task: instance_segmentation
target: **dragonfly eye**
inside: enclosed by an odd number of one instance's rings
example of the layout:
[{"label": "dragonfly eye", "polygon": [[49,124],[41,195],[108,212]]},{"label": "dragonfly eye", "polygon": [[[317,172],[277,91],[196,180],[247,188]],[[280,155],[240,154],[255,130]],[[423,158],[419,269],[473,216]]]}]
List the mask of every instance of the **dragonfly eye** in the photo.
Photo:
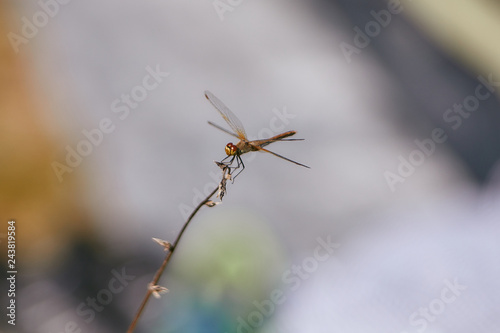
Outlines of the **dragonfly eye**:
[{"label": "dragonfly eye", "polygon": [[236,154],[237,152],[237,147],[232,143],[228,143],[225,148],[225,151],[228,156],[231,156]]}]

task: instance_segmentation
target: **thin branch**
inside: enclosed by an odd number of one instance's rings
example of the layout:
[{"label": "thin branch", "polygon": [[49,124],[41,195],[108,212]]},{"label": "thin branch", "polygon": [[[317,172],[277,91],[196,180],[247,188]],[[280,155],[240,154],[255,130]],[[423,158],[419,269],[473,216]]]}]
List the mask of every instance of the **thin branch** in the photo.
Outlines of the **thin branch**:
[{"label": "thin branch", "polygon": [[157,271],[153,279],[150,283],[145,296],[140,305],[134,318],[127,331],[127,333],[132,333],[136,326],[140,317],[148,302],[150,297],[155,291],[159,280],[169,262],[171,257],[177,246],[182,236],[193,218],[203,205],[207,204],[212,196],[218,191],[219,191],[218,195],[221,199],[225,192],[226,180],[231,178],[231,168],[223,164],[221,165],[216,162],[223,171],[223,176],[220,185],[216,188],[201,202],[197,206],[188,218],[182,228],[173,244],[169,247],[169,251],[160,267]]}]

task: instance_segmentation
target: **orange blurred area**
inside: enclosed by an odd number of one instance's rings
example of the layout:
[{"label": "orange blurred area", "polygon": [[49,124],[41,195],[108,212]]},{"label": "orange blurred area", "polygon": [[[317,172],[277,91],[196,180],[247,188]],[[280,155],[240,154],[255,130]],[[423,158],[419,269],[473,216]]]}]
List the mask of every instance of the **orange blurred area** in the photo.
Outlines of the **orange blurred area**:
[{"label": "orange blurred area", "polygon": [[[64,255],[76,235],[82,237],[91,231],[85,221],[85,214],[78,202],[79,192],[76,179],[70,175],[62,186],[58,182],[51,165],[57,150],[56,142],[62,138],[45,126],[43,119],[48,106],[42,96],[36,92],[37,88],[34,84],[34,70],[31,59],[35,55],[28,52],[17,54],[13,52],[12,46],[7,38],[0,38],[0,154],[2,162],[0,169],[0,208],[2,225],[12,218],[16,221],[17,231],[17,258],[27,270],[55,265]],[[2,0],[0,10],[0,35],[5,36],[14,29],[11,18],[16,17],[14,10]],[[6,251],[2,251],[1,256],[5,260]]]}]

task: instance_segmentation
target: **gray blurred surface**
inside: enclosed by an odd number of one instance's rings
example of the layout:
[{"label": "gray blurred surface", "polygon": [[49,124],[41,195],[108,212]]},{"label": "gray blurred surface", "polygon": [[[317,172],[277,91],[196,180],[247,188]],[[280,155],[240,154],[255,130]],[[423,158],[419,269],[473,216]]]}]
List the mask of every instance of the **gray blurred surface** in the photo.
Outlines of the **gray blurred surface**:
[{"label": "gray blurred surface", "polygon": [[[339,46],[343,42],[352,43],[353,27],[370,20],[369,11],[383,8],[382,2],[362,3],[333,2],[243,1],[220,18],[212,2],[148,1],[69,2],[20,52],[30,52],[36,69],[34,86],[50,107],[44,117],[45,125],[54,131],[60,145],[59,162],[64,162],[65,146],[75,147],[84,137],[82,131],[97,128],[102,119],[109,118],[115,127],[70,176],[80,179],[81,204],[98,236],[99,246],[91,251],[75,240],[72,265],[60,262],[59,272],[41,271],[42,279],[31,275],[27,289],[39,287],[60,297],[49,311],[44,302],[47,294],[33,296],[25,291],[26,303],[34,302],[30,310],[45,308],[44,316],[37,317],[37,323],[23,326],[28,333],[60,330],[69,319],[82,320],[73,310],[90,293],[94,293],[107,284],[113,270],[126,265],[137,277],[130,288],[89,326],[80,326],[85,331],[115,331],[114,322],[125,322],[136,308],[148,280],[161,260],[161,252],[150,242],[151,237],[174,240],[190,208],[202,198],[200,193],[211,190],[219,171],[213,161],[225,158],[224,145],[235,139],[208,125],[207,121],[226,125],[202,94],[209,89],[241,119],[251,140],[278,125],[281,131],[294,130],[306,141],[275,143],[268,149],[310,166],[310,171],[264,153],[243,155],[246,169],[229,188],[223,204],[201,212],[189,230],[194,240],[185,239],[186,258],[165,274],[183,291],[155,302],[140,328],[213,332],[224,326],[205,325],[200,312],[210,318],[225,318],[233,328],[235,315],[223,300],[240,304],[232,309],[251,309],[251,301],[279,284],[282,271],[311,253],[318,237],[330,235],[352,254],[344,254],[341,272],[326,264],[280,309],[279,320],[290,321],[297,332],[341,330],[347,332],[404,330],[408,311],[428,299],[422,295],[400,307],[392,298],[416,283],[427,285],[426,294],[433,295],[444,277],[462,277],[476,299],[459,299],[472,305],[479,304],[487,292],[473,293],[474,286],[488,287],[469,275],[475,267],[456,268],[474,263],[491,244],[499,211],[491,210],[483,225],[476,225],[475,210],[461,207],[471,202],[480,204],[486,187],[499,188],[492,180],[498,155],[498,98],[493,95],[456,131],[443,121],[443,113],[473,92],[479,75],[450,57],[402,14],[348,64]],[[443,128],[450,139],[436,147],[435,152],[392,192],[383,173],[397,170],[400,156],[407,158],[416,148],[414,141],[428,139],[436,127]],[[150,67],[170,74],[127,114],[113,111],[113,103],[142,83]],[[455,252],[467,237],[478,252],[470,252],[464,264]],[[436,273],[427,279],[419,274],[422,268],[449,270],[451,275]],[[240,280],[247,262],[262,275]],[[485,258],[484,272],[498,277],[491,258]],[[63,278],[80,269],[92,272],[76,280]],[[201,248],[198,238],[208,233],[215,239]],[[462,321],[474,324],[481,316],[460,314]],[[243,222],[241,233],[225,226],[233,221]],[[40,8],[35,4],[22,9],[20,15],[29,15]],[[217,220],[212,234],[199,226]],[[225,305],[202,312],[204,302]],[[196,250],[209,252],[205,261],[199,259]],[[218,248],[224,235],[234,242]],[[374,282],[360,271],[373,269]],[[371,310],[382,305],[387,318]],[[176,319],[175,325],[165,319],[163,310]],[[236,256],[225,258],[221,253],[231,252],[234,245]],[[323,321],[328,314],[345,321]],[[178,309],[173,299],[190,303]],[[356,303],[346,309],[342,301]],[[423,240],[435,249],[421,247]],[[429,258],[435,258],[432,268],[428,268]],[[254,243],[261,251],[249,251]],[[461,326],[458,322],[441,331]],[[212,267],[202,264],[214,259]],[[494,308],[496,297],[487,308]]]}]

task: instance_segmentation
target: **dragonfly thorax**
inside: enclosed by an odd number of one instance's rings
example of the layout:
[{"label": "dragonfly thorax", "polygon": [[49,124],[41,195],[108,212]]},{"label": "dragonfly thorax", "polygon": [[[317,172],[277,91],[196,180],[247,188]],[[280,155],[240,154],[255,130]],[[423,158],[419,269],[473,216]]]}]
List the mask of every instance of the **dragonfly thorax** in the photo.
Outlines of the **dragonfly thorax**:
[{"label": "dragonfly thorax", "polygon": [[238,149],[237,146],[232,143],[228,143],[225,147],[225,151],[228,156],[232,156],[237,154],[238,153]]}]

